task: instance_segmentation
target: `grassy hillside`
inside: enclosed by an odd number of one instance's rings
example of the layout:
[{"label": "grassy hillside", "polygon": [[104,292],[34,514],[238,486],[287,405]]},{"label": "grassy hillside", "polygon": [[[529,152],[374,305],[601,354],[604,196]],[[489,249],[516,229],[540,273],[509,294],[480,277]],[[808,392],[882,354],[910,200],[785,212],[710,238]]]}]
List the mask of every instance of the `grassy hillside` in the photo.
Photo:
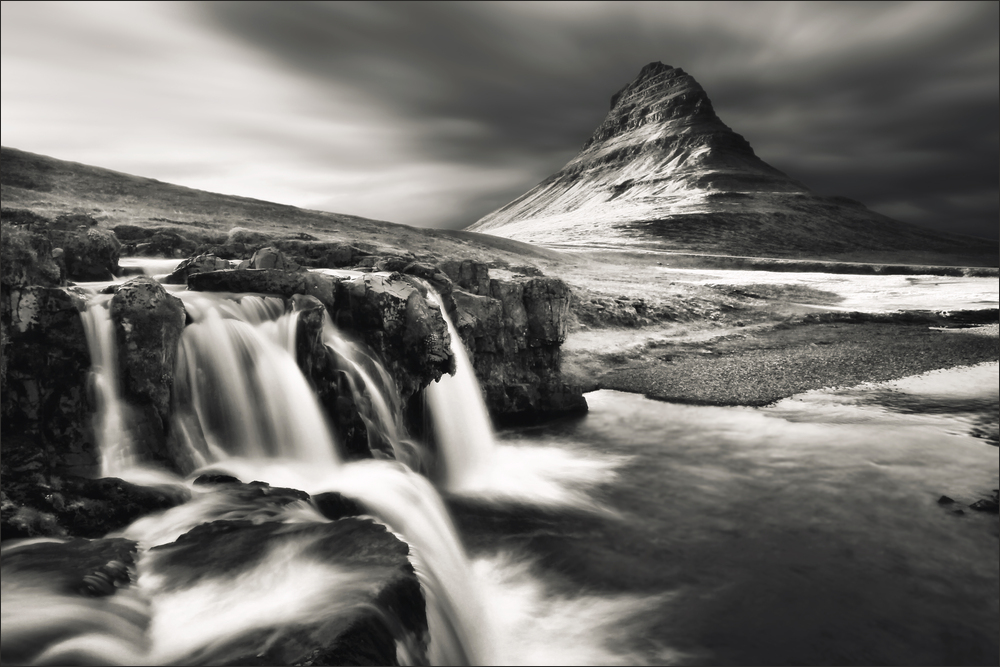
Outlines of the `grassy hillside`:
[{"label": "grassy hillside", "polygon": [[422,229],[349,215],[310,210],[248,198],[207,192],[101,168],[39,155],[3,146],[0,150],[0,196],[4,209],[27,210],[51,219],[61,215],[84,214],[98,221],[99,226],[110,229],[125,224],[166,229],[184,235],[225,234],[235,227],[243,227],[281,237],[306,234],[318,240],[371,244],[387,252],[410,253],[426,258],[445,257],[517,264],[533,260],[559,261],[560,254],[515,241],[479,234]]}]

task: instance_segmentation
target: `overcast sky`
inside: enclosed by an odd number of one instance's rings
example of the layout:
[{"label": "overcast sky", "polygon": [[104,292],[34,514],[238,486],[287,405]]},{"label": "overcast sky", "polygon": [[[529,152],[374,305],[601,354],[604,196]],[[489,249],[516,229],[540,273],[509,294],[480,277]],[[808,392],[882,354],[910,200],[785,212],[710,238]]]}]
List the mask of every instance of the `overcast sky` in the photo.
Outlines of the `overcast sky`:
[{"label": "overcast sky", "polygon": [[760,157],[821,194],[848,196],[897,219],[946,231],[998,238],[999,193],[1000,2],[614,3],[57,3],[2,2],[2,145],[203,189],[421,226],[462,228],[521,194],[568,162],[606,115],[610,97],[652,60],[682,68],[702,83],[722,121],[748,139]]}]

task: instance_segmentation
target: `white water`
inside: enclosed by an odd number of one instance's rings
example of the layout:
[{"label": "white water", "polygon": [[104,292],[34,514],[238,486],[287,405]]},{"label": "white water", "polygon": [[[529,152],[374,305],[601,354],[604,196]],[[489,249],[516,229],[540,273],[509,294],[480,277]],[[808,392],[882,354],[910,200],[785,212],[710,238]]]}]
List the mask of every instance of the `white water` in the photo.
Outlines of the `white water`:
[{"label": "white water", "polygon": [[94,420],[94,429],[102,453],[101,477],[119,477],[127,470],[136,464],[131,438],[125,423],[127,406],[122,402],[115,335],[109,309],[110,296],[92,299],[82,316],[92,363],[91,369],[96,405]]},{"label": "white water", "polygon": [[369,446],[373,453],[380,452],[377,439],[381,437],[391,445],[395,459],[404,463],[414,470],[424,470],[426,457],[422,447],[409,437],[402,419],[403,413],[402,401],[394,381],[385,369],[357,343],[350,340],[336,328],[328,314],[324,312],[323,333],[323,342],[335,354],[346,369],[346,379],[368,433]]},{"label": "white water", "polygon": [[444,463],[444,487],[451,491],[458,492],[482,485],[489,474],[489,468],[493,461],[495,448],[492,426],[484,400],[470,360],[458,332],[436,294],[430,292],[446,323],[451,337],[456,370],[454,375],[447,375],[425,388],[424,393],[440,455]]},{"label": "white water", "polygon": [[252,297],[243,297],[238,304],[226,297],[185,291],[183,299],[194,322],[186,327],[180,339],[175,376],[175,425],[196,468],[234,456],[298,461],[322,469],[335,468],[339,461],[336,445],[314,393],[302,374],[294,357],[295,324],[297,313],[281,313],[274,322],[266,318],[277,313],[277,304]]},{"label": "white water", "polygon": [[[517,519],[521,511],[611,508],[598,522],[563,513],[528,528],[490,529],[466,521],[459,532],[431,483],[395,461],[337,462],[336,443],[315,444],[329,434],[324,423],[303,427],[316,408],[297,393],[305,384],[294,360],[295,323],[281,300],[247,296],[238,298],[181,293],[194,321],[177,377],[184,376],[190,448],[199,452],[196,466],[311,492],[336,490],[358,500],[406,541],[428,604],[432,664],[669,664],[680,662],[807,662],[825,656],[832,662],[933,662],[938,653],[907,653],[908,645],[933,644],[942,626],[966,643],[978,642],[947,625],[953,617],[975,625],[995,610],[995,550],[981,548],[976,515],[958,523],[933,503],[945,491],[968,503],[995,479],[996,459],[982,456],[984,443],[968,435],[970,420],[963,411],[901,412],[885,401],[888,393],[919,401],[996,401],[996,363],[856,390],[805,394],[764,409],[676,406],[607,391],[589,395],[591,414],[583,420],[507,433],[495,443],[487,419],[449,421],[481,395],[476,384],[438,402],[435,431],[461,434],[444,451],[461,497]],[[3,581],[4,647],[53,639],[34,664],[155,664],[212,661],[226,643],[249,635],[266,644],[278,627],[335,620],[365,601],[371,574],[305,557],[311,538],[293,532],[251,568],[236,575],[218,572],[190,585],[176,585],[149,547],[170,543],[200,524],[219,519],[306,526],[328,521],[305,501],[279,505],[248,504],[210,487],[191,487],[193,500],[163,514],[140,519],[122,533],[140,543],[139,583],[108,598],[81,598],[48,590],[44,582]],[[389,376],[359,347],[329,329],[324,334],[327,343],[354,372],[352,389],[371,404],[365,423],[408,450]],[[814,653],[795,652],[818,614]],[[994,592],[992,604],[962,607],[983,589]],[[980,551],[992,558],[993,575],[982,574]],[[481,446],[469,465],[461,447]],[[471,561],[462,543],[478,536]],[[93,358],[108,359],[108,336]],[[88,335],[110,325],[88,323]],[[402,659],[416,655],[399,646]]]}]

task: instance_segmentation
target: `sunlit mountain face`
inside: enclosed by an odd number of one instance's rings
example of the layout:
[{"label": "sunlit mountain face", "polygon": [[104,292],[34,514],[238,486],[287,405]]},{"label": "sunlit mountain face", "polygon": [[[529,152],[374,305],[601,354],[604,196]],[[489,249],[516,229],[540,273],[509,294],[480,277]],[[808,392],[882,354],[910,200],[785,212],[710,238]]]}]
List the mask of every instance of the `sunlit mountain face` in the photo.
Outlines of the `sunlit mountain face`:
[{"label": "sunlit mountain face", "polygon": [[835,256],[861,252],[926,252],[972,254],[996,254],[995,244],[973,238],[942,234],[896,221],[867,209],[863,204],[846,198],[822,196],[757,157],[749,143],[720,120],[703,88],[686,71],[656,62],[645,66],[637,77],[612,97],[610,112],[574,159],[530,191],[470,226],[470,230],[541,244],[569,246],[617,246],[745,255]]}]

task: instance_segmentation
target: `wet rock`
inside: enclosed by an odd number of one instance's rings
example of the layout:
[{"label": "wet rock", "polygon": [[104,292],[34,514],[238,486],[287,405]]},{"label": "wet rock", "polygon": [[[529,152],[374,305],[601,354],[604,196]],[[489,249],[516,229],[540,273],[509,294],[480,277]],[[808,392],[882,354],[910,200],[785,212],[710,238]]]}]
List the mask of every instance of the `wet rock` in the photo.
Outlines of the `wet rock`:
[{"label": "wet rock", "polygon": [[27,474],[23,467],[15,465],[12,471],[5,463],[3,502],[0,512],[2,539],[47,536],[77,536],[91,538],[101,537],[112,531],[124,528],[140,517],[179,505],[189,498],[189,491],[183,486],[140,486],[115,478],[93,479],[69,475],[61,475],[38,472]]},{"label": "wet rock", "polygon": [[314,296],[332,313],[336,307],[336,287],[340,280],[336,277],[301,271],[287,271],[276,269],[232,269],[190,275],[188,279],[188,288],[195,291],[204,291],[247,292],[276,295],[286,298],[299,294]]},{"label": "wet rock", "polygon": [[162,281],[167,284],[187,284],[187,277],[194,274],[223,270],[227,270],[233,267],[231,262],[211,254],[203,254],[182,261],[173,272]]},{"label": "wet rock", "polygon": [[[133,595],[115,595],[131,587],[135,563],[136,543],[125,539],[74,540],[6,545],[0,557],[4,576],[3,596],[5,612],[2,646],[4,664],[52,664],[75,665],[112,664],[137,664],[138,653],[128,659],[130,643],[141,644],[150,620],[149,614]],[[8,609],[16,609],[16,622],[9,622],[14,616],[8,616]]]},{"label": "wet rock", "polygon": [[[248,520],[217,521],[199,526],[172,543],[149,550],[150,565],[159,575],[162,588],[168,590],[217,579],[229,581],[235,576],[250,575],[263,562],[287,545],[294,545],[297,561],[314,568],[329,567],[332,572],[350,571],[350,580],[339,576],[327,592],[322,579],[316,581],[316,589],[307,593],[330,595],[330,604],[322,605],[293,625],[277,621],[273,627],[264,626],[257,632],[204,648],[197,657],[208,664],[397,664],[397,641],[417,664],[426,664],[427,626],[425,607],[417,578],[407,557],[409,547],[391,534],[384,526],[365,519],[346,518],[328,523],[295,524],[259,523]],[[282,573],[268,571],[269,578],[280,585]]]},{"label": "wet rock", "polygon": [[999,509],[998,504],[996,501],[988,499],[982,499],[975,502],[969,506],[972,509],[977,511],[997,514]]},{"label": "wet rock", "polygon": [[196,485],[233,484],[241,484],[242,482],[237,478],[227,474],[211,473],[205,473],[196,478],[192,483]]},{"label": "wet rock", "polygon": [[122,285],[111,300],[110,311],[114,325],[123,400],[131,406],[134,419],[128,420],[134,442],[141,447],[140,456],[164,463],[174,460],[167,450],[166,438],[169,421],[174,369],[178,341],[187,317],[182,302],[168,293],[157,281],[147,277],[137,277]]},{"label": "wet rock", "polygon": [[995,489],[993,492],[992,497],[978,500],[969,506],[971,509],[982,512],[997,514],[1000,510],[1000,490]]},{"label": "wet rock", "polygon": [[88,596],[103,596],[113,593],[115,588],[129,585],[131,581],[129,569],[135,565],[136,543],[130,540],[118,538],[92,540],[77,538],[72,540],[25,545],[3,551],[0,560],[5,575],[23,581],[26,575],[35,575],[44,578],[47,591]]},{"label": "wet rock", "polygon": [[376,353],[396,380],[402,396],[407,399],[428,383],[455,369],[447,326],[437,307],[429,303],[418,288],[399,274],[386,275],[373,273],[341,281],[335,321],[344,328],[354,332]]},{"label": "wet rock", "polygon": [[92,228],[63,235],[59,240],[59,246],[65,251],[65,262],[68,278],[75,281],[95,281],[110,280],[120,273],[119,261],[121,244],[112,231],[96,228]]},{"label": "wet rock", "polygon": [[333,520],[338,520],[347,517],[358,516],[367,513],[362,505],[357,501],[338,492],[326,492],[313,497],[312,502],[322,514],[327,518]]},{"label": "wet rock", "polygon": [[86,306],[83,299],[70,291],[55,287],[29,286],[9,288],[5,284],[0,301],[0,318],[3,342],[2,391],[0,406],[3,422],[4,457],[11,455],[15,435],[27,438],[41,451],[43,468],[82,474],[94,473],[98,466],[98,452],[91,426],[92,406],[88,390],[90,367],[90,357],[81,315]]}]

